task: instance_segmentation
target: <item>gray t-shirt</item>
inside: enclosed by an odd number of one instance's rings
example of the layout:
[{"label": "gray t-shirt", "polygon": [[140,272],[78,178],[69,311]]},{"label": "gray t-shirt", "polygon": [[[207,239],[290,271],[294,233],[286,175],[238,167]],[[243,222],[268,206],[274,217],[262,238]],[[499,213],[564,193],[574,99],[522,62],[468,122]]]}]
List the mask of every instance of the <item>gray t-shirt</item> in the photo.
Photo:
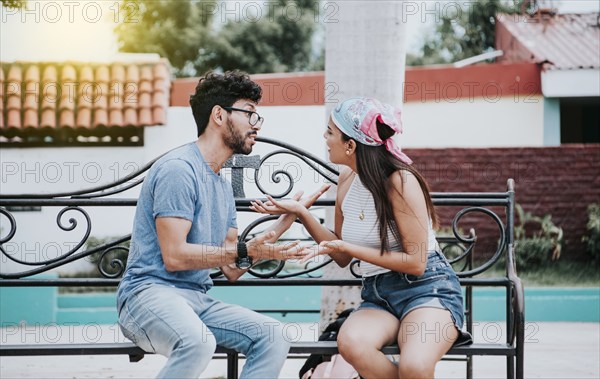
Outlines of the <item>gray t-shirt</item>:
[{"label": "gray t-shirt", "polygon": [[191,221],[192,225],[186,240],[190,243],[211,246],[222,246],[229,228],[237,228],[235,203],[231,184],[213,171],[204,159],[195,143],[190,143],[170,152],[153,164],[144,181],[138,201],[135,215],[129,255],[126,270],[117,292],[117,303],[119,311],[128,297],[149,284],[160,284],[205,292],[213,286],[209,269],[168,272],[165,267],[159,246],[155,221],[156,217],[172,217],[181,218]]}]

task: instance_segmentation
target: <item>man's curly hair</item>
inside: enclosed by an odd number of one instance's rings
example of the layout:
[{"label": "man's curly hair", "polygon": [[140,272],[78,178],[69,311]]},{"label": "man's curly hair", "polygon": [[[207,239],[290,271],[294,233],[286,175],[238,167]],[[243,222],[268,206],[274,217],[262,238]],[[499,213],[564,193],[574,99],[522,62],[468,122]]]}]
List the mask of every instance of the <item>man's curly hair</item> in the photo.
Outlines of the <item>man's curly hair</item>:
[{"label": "man's curly hair", "polygon": [[237,100],[246,99],[258,103],[262,96],[262,89],[258,84],[251,80],[248,74],[240,71],[228,71],[222,74],[211,72],[206,73],[199,81],[194,94],[190,96],[190,103],[195,121],[197,126],[198,136],[204,133],[208,124],[210,115],[214,106],[217,105],[224,107],[232,106]]}]

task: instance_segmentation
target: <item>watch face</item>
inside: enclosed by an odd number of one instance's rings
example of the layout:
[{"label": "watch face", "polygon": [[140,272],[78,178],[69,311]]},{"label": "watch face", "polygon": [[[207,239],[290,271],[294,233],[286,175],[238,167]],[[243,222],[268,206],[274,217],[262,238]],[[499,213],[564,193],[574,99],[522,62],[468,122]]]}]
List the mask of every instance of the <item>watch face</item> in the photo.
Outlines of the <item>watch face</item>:
[{"label": "watch face", "polygon": [[252,265],[252,260],[248,258],[238,258],[236,261],[236,266],[241,269],[247,269],[251,267]]}]

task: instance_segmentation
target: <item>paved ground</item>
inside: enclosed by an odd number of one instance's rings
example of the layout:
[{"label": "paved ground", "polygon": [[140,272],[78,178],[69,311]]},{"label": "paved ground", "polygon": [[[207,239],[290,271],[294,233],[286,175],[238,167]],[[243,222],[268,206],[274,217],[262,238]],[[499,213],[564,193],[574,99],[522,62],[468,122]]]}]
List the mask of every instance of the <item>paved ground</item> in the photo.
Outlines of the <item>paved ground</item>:
[{"label": "paved ground", "polygon": [[[526,357],[525,378],[600,378],[600,323],[527,323],[526,334]],[[139,363],[129,363],[126,356],[12,357],[0,357],[0,379],[17,378],[153,378],[164,362],[164,357],[148,355]],[[28,327],[0,329],[1,343],[69,341],[75,342],[88,341],[106,342],[124,339],[115,325],[83,325],[85,326],[49,327]],[[474,372],[475,378],[505,378],[505,360],[501,357],[475,357]],[[491,341],[499,341],[505,337],[504,323],[487,322],[476,326],[475,337],[476,342]],[[461,378],[465,376],[463,362],[441,362],[436,366],[436,378]],[[213,360],[201,378],[217,378],[226,376],[225,360]],[[288,359],[279,378],[295,378],[305,359]],[[298,337],[306,341],[315,337],[315,326],[311,324],[301,324],[302,335]]]}]

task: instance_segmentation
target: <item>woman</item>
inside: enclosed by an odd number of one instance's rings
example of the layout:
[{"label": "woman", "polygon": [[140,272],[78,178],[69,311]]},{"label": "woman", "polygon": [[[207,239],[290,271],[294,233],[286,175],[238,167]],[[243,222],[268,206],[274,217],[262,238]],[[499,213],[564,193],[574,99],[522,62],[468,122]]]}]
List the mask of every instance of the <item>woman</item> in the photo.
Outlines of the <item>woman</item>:
[{"label": "woman", "polygon": [[[436,240],[433,228],[437,220],[426,182],[391,137],[401,131],[399,113],[390,106],[369,98],[351,98],[340,104],[332,113],[325,134],[330,161],[347,167],[340,174],[337,190],[334,233],[322,227],[298,201],[270,199],[264,203],[258,200],[253,203],[253,209],[261,213],[276,214],[293,213],[301,220],[311,235],[320,244],[304,260],[323,254],[331,256],[339,266],[343,267],[358,258],[363,278],[362,304],[343,324],[338,339],[339,352],[365,378],[433,378],[436,364],[458,339],[463,343],[470,341],[470,335],[461,331],[464,319],[462,295],[458,279],[440,250]],[[398,367],[387,359],[380,348],[398,342],[401,352]]]}]

